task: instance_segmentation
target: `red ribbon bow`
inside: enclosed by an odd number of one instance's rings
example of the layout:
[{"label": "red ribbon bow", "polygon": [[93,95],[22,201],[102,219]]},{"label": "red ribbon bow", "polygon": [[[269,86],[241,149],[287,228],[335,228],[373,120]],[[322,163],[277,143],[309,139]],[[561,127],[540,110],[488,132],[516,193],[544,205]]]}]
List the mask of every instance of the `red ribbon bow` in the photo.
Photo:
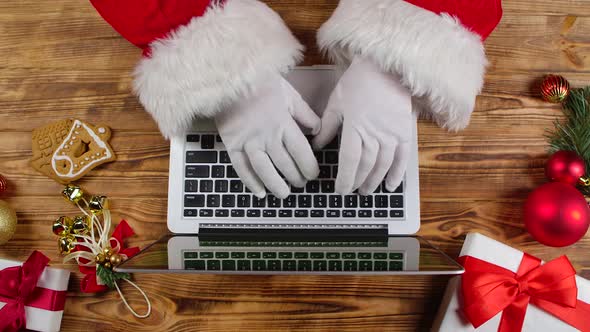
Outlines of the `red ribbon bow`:
[{"label": "red ribbon bow", "polygon": [[25,305],[55,311],[63,310],[65,299],[65,292],[55,291],[43,288],[37,287],[37,283],[49,261],[50,260],[39,251],[34,251],[22,266],[18,266],[10,267],[0,271],[0,302],[7,303],[0,311],[0,331],[15,331],[26,327]]},{"label": "red ribbon bow", "polygon": [[[124,239],[134,235],[135,233],[125,220],[122,220],[117,226],[113,232],[112,237],[118,241],[120,245],[119,253],[126,255],[129,259],[139,253],[140,249],[137,247],[126,248],[124,245]],[[85,293],[97,293],[107,291],[108,287],[104,285],[99,285],[97,281],[96,271],[96,267],[79,266],[79,270],[85,275],[81,282],[81,291]],[[87,250],[87,247],[78,246],[76,250]],[[111,241],[111,246],[114,248],[117,244]],[[85,259],[80,261],[86,261]]]},{"label": "red ribbon bow", "polygon": [[459,258],[465,269],[462,279],[462,290],[464,305],[463,309],[469,321],[476,329],[502,311],[502,316],[498,331],[503,332],[521,331],[529,302],[533,304],[579,330],[590,331],[590,304],[577,300],[576,273],[568,258],[564,256],[542,265],[540,260],[525,253],[516,273],[488,262],[469,256]]}]

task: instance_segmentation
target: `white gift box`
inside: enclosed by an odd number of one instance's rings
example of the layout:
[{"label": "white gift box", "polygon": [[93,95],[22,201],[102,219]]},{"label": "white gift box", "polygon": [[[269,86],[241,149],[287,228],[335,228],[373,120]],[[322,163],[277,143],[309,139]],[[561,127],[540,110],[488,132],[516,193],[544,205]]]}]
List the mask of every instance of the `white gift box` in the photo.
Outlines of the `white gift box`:
[{"label": "white gift box", "polygon": [[[25,306],[26,324],[26,328],[32,330],[44,332],[55,332],[60,331],[60,328],[63,314],[63,310],[57,311],[46,310],[29,306]],[[70,271],[56,268],[46,267],[42,273],[37,283],[37,287],[43,288],[55,291],[67,291],[70,275]],[[13,261],[0,259],[0,270],[20,265],[22,266],[23,262]],[[0,310],[7,304],[0,301]]]},{"label": "white gift box", "polygon": [[[497,332],[502,314],[501,312],[475,330],[461,310],[462,303],[461,286],[461,275],[451,279],[448,285],[432,331],[453,332],[475,331],[480,332]],[[470,256],[493,264],[516,273],[521,263],[524,253],[516,249],[477,233],[467,234],[460,256]],[[578,331],[577,329],[569,325],[556,317],[530,303],[527,308],[522,331],[549,331],[553,332]],[[576,282],[578,290],[578,299],[586,303],[590,303],[590,281],[580,277],[576,276]]]}]

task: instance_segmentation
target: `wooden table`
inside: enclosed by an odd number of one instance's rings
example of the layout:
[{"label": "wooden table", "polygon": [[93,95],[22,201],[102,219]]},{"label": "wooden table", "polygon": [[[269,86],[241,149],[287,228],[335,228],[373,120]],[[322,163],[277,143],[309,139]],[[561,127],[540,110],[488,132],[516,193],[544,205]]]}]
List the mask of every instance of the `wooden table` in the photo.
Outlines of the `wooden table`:
[{"label": "wooden table", "polygon": [[[53,259],[54,265],[61,266],[50,224],[56,216],[77,212],[60,197],[61,186],[29,168],[31,130],[56,119],[75,117],[94,123],[106,123],[114,129],[112,144],[119,159],[91,173],[80,183],[88,192],[107,194],[111,199],[115,219],[127,219],[137,233],[131,244],[146,246],[167,232],[166,217],[169,146],[130,91],[130,73],[141,53],[116,34],[96,13],[86,0],[1,0],[0,5],[0,172],[9,180],[10,190],[3,197],[18,211],[19,223],[16,236],[6,245],[0,247],[0,257],[23,260],[35,249],[41,250]],[[471,126],[460,134],[449,134],[427,121],[419,124],[422,225],[420,233],[456,258],[467,232],[478,231],[545,259],[567,254],[582,276],[590,277],[590,237],[569,248],[555,249],[537,244],[522,227],[521,206],[527,193],[545,181],[543,171],[547,145],[543,134],[561,114],[560,108],[540,101],[535,85],[547,72],[564,74],[575,87],[590,84],[590,0],[504,0],[504,20],[486,43],[491,65],[483,95],[479,98]],[[277,330],[400,331],[427,330],[431,326],[448,277],[399,278],[393,277],[322,277],[280,276],[276,277],[139,275],[133,277],[149,295],[155,308],[149,319],[138,320],[127,311],[115,292],[96,296],[79,293],[80,273],[75,273],[71,279],[63,324],[64,331],[241,330]],[[338,1],[273,0],[267,2],[281,14],[295,33],[309,48],[306,63],[324,63],[315,46],[315,31],[331,14]],[[140,298],[124,286],[134,304],[141,305]]]}]

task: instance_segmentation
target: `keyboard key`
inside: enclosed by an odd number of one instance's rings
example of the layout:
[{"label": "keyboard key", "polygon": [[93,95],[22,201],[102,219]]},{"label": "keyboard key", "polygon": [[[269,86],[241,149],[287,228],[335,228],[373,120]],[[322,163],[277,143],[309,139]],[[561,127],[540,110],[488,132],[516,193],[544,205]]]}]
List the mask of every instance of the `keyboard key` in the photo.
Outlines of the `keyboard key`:
[{"label": "keyboard key", "polygon": [[279,260],[270,260],[268,261],[267,262],[267,270],[270,271],[281,271],[281,261]]},{"label": "keyboard key", "polygon": [[198,180],[186,180],[185,183],[185,192],[190,193],[198,192]]},{"label": "keyboard key", "polygon": [[320,166],[320,170],[319,177],[321,179],[331,179],[331,167],[329,166]]},{"label": "keyboard key", "polygon": [[327,271],[327,262],[325,261],[322,260],[318,261],[313,261],[313,268],[312,266],[313,271]]},{"label": "keyboard key", "polygon": [[402,260],[403,258],[403,254],[401,253],[390,253],[389,256],[390,259],[393,260]]},{"label": "keyboard key", "polygon": [[387,259],[387,253],[374,253],[373,256],[374,259],[385,260]]},{"label": "keyboard key", "polygon": [[243,252],[232,252],[231,254],[231,258],[236,259],[241,259],[245,258],[245,253]]},{"label": "keyboard key", "polygon": [[268,203],[268,207],[273,208],[280,208],[281,206],[281,199],[273,195],[268,195],[268,199],[267,197]]},{"label": "keyboard key", "polygon": [[389,200],[387,195],[376,195],[375,198],[375,207],[378,208],[387,208],[388,206]]},{"label": "keyboard key", "polygon": [[403,193],[403,181],[396,189],[394,192],[395,193]]},{"label": "keyboard key", "polygon": [[186,154],[186,163],[191,164],[210,164],[217,163],[218,158],[217,151],[187,151]]},{"label": "keyboard key", "polygon": [[229,186],[229,184],[227,180],[216,180],[215,183],[215,192],[219,193],[223,193],[228,192]]},{"label": "keyboard key", "polygon": [[371,259],[371,253],[363,252],[362,253],[358,253],[358,259],[362,259],[364,260]]},{"label": "keyboard key", "polygon": [[326,208],[327,206],[327,196],[325,195],[314,195],[314,208]]},{"label": "keyboard key", "polygon": [[329,261],[328,264],[328,270],[331,271],[342,271],[342,261]]},{"label": "keyboard key", "polygon": [[201,180],[200,183],[200,192],[207,193],[213,192],[213,181],[211,180]]},{"label": "keyboard key", "polygon": [[330,218],[339,218],[340,216],[340,211],[338,210],[331,210],[327,211],[327,217]]},{"label": "keyboard key", "polygon": [[329,198],[329,207],[332,208],[341,208],[343,205],[343,199],[341,195],[331,195]]},{"label": "keyboard key", "polygon": [[358,269],[357,261],[344,261],[344,271],[357,271]]},{"label": "keyboard key", "polygon": [[261,253],[259,252],[248,252],[247,254],[247,258],[252,259],[260,259],[261,257]]},{"label": "keyboard key", "polygon": [[299,260],[297,266],[297,270],[300,271],[311,271],[312,269],[312,261],[308,260]]},{"label": "keyboard key", "polygon": [[254,260],[252,263],[252,270],[255,271],[265,271],[266,269],[266,261],[262,260]]},{"label": "keyboard key", "polygon": [[207,207],[220,207],[221,196],[219,195],[208,195],[207,198]]},{"label": "keyboard key", "polygon": [[276,218],[277,215],[276,210],[264,210],[263,213],[263,217],[266,218]]},{"label": "keyboard key", "polygon": [[231,213],[231,217],[236,218],[241,218],[245,216],[245,210],[232,210]]},{"label": "keyboard key", "polygon": [[255,196],[253,196],[252,199],[252,206],[258,208],[264,208],[266,205],[266,198],[259,198]]},{"label": "keyboard key", "polygon": [[184,217],[197,217],[198,214],[198,210],[194,209],[185,209],[184,212]]},{"label": "keyboard key", "polygon": [[308,211],[309,210],[296,210],[294,215],[295,215],[296,218],[307,218],[309,214]]},{"label": "keyboard key", "polygon": [[260,218],[261,216],[261,210],[253,210],[251,209],[247,211],[247,217],[252,218]]},{"label": "keyboard key", "polygon": [[309,193],[319,193],[320,191],[320,182],[316,180],[315,180],[307,183],[306,188],[306,192]]},{"label": "keyboard key", "polygon": [[201,259],[209,259],[214,257],[214,256],[213,252],[201,252],[199,255]]},{"label": "keyboard key", "polygon": [[234,260],[226,260],[222,261],[222,270],[225,271],[235,271],[236,269],[236,261]]},{"label": "keyboard key", "polygon": [[372,261],[360,261],[359,264],[359,271],[371,271],[373,270],[373,266]]},{"label": "keyboard key", "polygon": [[281,252],[278,254],[279,258],[284,259],[291,259],[293,257],[293,253],[291,252]]},{"label": "keyboard key", "polygon": [[210,167],[208,166],[186,166],[186,169],[185,174],[186,178],[208,178],[210,175]]},{"label": "keyboard key", "polygon": [[342,216],[345,218],[356,218],[356,211],[354,210],[345,210],[342,212]]},{"label": "keyboard key", "polygon": [[339,259],[340,257],[340,253],[338,252],[329,252],[326,257],[329,259]]},{"label": "keyboard key", "polygon": [[356,259],[356,253],[352,253],[348,252],[350,253],[343,253],[342,256],[343,259]]},{"label": "keyboard key", "polygon": [[374,271],[386,271],[388,270],[388,266],[387,261],[375,261],[374,264]]},{"label": "keyboard key", "polygon": [[228,165],[230,166],[227,166],[226,174],[227,178],[234,179],[240,178],[239,177],[237,173],[233,167],[234,166]]},{"label": "keyboard key", "polygon": [[[335,151],[329,151],[325,152],[325,163],[328,164],[334,165],[338,164],[338,153]],[[336,173],[332,173],[334,177],[336,174]]]},{"label": "keyboard key", "polygon": [[200,270],[202,271],[206,269],[206,262],[203,260],[187,260],[183,263],[185,263],[185,269],[188,270]]},{"label": "keyboard key", "polygon": [[191,142],[191,143],[195,142],[199,142],[200,140],[200,135],[187,135],[187,142]]},{"label": "keyboard key", "polygon": [[298,197],[298,207],[301,208],[308,208],[312,206],[311,195],[301,195],[299,196]]},{"label": "keyboard key", "polygon": [[250,203],[251,197],[248,195],[239,195],[237,199],[237,206],[240,207],[250,207]]},{"label": "keyboard key", "polygon": [[403,262],[401,261],[390,261],[389,264],[389,271],[402,271],[403,269]]},{"label": "keyboard key", "polygon": [[358,207],[358,196],[356,195],[346,195],[344,198],[344,206],[348,208],[354,208]]},{"label": "keyboard key", "polygon": [[390,197],[390,207],[393,208],[403,208],[403,196],[399,195],[393,195],[391,196]]},{"label": "keyboard key", "polygon": [[325,256],[323,252],[314,252],[310,253],[310,258],[315,259],[324,259],[324,255]]},{"label": "keyboard key", "polygon": [[212,167],[212,177],[215,178],[224,178],[225,176],[225,168],[226,167],[217,165]]},{"label": "keyboard key", "polygon": [[227,151],[221,151],[219,155],[219,162],[223,164],[230,164],[231,162],[231,160]]},{"label": "keyboard key", "polygon": [[297,197],[293,195],[291,195],[286,198],[286,199],[283,200],[283,207],[286,208],[295,208],[297,204]]},{"label": "keyboard key", "polygon": [[309,255],[307,252],[296,252],[294,255],[295,258],[298,259],[308,259]]},{"label": "keyboard key", "polygon": [[220,259],[230,258],[229,257],[229,252],[216,252],[215,254],[215,258]]},{"label": "keyboard key", "polygon": [[332,169],[332,177],[335,178],[337,177],[338,171],[338,166],[336,165],[337,166],[333,166]]},{"label": "keyboard key", "polygon": [[217,142],[221,143],[222,141],[222,139],[220,135],[216,135],[216,142]]},{"label": "keyboard key", "polygon": [[215,217],[222,218],[224,218],[229,217],[230,214],[229,210],[216,210],[215,213]]},{"label": "keyboard key", "polygon": [[230,183],[230,192],[235,193],[239,193],[243,192],[243,185],[241,181],[239,180],[231,180]]},{"label": "keyboard key", "polygon": [[316,159],[319,165],[324,163],[324,159],[323,152],[321,151],[315,151],[314,154]]},{"label": "keyboard key", "polygon": [[312,210],[311,213],[311,217],[314,218],[323,218],[324,216],[324,211],[322,210]]},{"label": "keyboard key", "polygon": [[338,144],[339,139],[337,135],[325,148],[326,149],[335,150],[339,148],[339,142]]},{"label": "keyboard key", "polygon": [[358,217],[361,218],[371,218],[372,216],[372,211],[370,210],[360,210],[358,213]]},{"label": "keyboard key", "polygon": [[262,256],[263,258],[268,259],[276,259],[277,255],[277,253],[275,252],[264,252]]},{"label": "keyboard key", "polygon": [[202,135],[201,142],[201,148],[204,150],[213,149],[215,145],[215,136],[213,135]]},{"label": "keyboard key", "polygon": [[293,186],[291,188],[291,192],[294,193],[303,193],[305,188],[301,188]]},{"label": "keyboard key", "polygon": [[388,215],[386,210],[375,210],[374,213],[374,217],[379,218],[386,218]]},{"label": "keyboard key", "polygon": [[223,195],[222,198],[222,206],[226,208],[236,207],[235,206],[235,196],[233,195]]},{"label": "keyboard key", "polygon": [[196,252],[185,252],[184,254],[184,258],[187,259],[194,259],[198,258],[198,253]]},{"label": "keyboard key", "polygon": [[390,213],[390,217],[393,218],[403,218],[404,216],[404,211],[402,210],[391,210]]},{"label": "keyboard key", "polygon": [[212,209],[201,209],[199,212],[199,217],[213,217],[214,212],[213,211]]},{"label": "keyboard key", "polygon": [[360,196],[360,207],[365,208],[372,208],[373,206],[373,196]]},{"label": "keyboard key", "polygon": [[240,271],[250,271],[251,269],[251,265],[250,261],[246,260],[239,260],[241,261],[237,261],[237,270]]},{"label": "keyboard key", "polygon": [[292,218],[293,215],[293,211],[291,210],[280,210],[279,213],[279,217],[282,218]]},{"label": "keyboard key", "polygon": [[285,271],[296,271],[297,269],[297,262],[294,260],[284,260],[283,262],[283,266],[282,270]]},{"label": "keyboard key", "polygon": [[324,193],[334,193],[335,191],[335,181],[331,180],[325,180],[321,181],[321,192]]},{"label": "keyboard key", "polygon": [[184,206],[187,207],[204,207],[205,205],[205,195],[185,195],[184,200]]}]

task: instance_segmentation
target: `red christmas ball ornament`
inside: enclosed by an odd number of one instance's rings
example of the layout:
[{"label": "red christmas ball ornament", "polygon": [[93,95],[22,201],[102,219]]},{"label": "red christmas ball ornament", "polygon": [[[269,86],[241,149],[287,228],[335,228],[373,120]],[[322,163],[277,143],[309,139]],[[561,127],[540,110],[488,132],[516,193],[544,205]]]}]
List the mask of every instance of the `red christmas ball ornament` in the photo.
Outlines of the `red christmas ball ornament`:
[{"label": "red christmas ball ornament", "polygon": [[570,90],[570,85],[568,81],[563,77],[558,75],[547,75],[541,85],[541,94],[543,99],[548,102],[555,103],[560,103],[564,101],[569,96]]},{"label": "red christmas ball ornament", "polygon": [[575,186],[586,173],[586,167],[585,162],[579,155],[572,151],[558,151],[551,156],[546,165],[546,177],[552,181],[563,182]]},{"label": "red christmas ball ornament", "polygon": [[554,247],[564,247],[575,243],[583,237],[587,231],[590,225],[590,209],[583,195],[574,187],[564,183],[558,182],[552,182],[541,186],[531,193],[525,204],[524,211],[524,220],[527,231],[539,242],[546,245]]}]

